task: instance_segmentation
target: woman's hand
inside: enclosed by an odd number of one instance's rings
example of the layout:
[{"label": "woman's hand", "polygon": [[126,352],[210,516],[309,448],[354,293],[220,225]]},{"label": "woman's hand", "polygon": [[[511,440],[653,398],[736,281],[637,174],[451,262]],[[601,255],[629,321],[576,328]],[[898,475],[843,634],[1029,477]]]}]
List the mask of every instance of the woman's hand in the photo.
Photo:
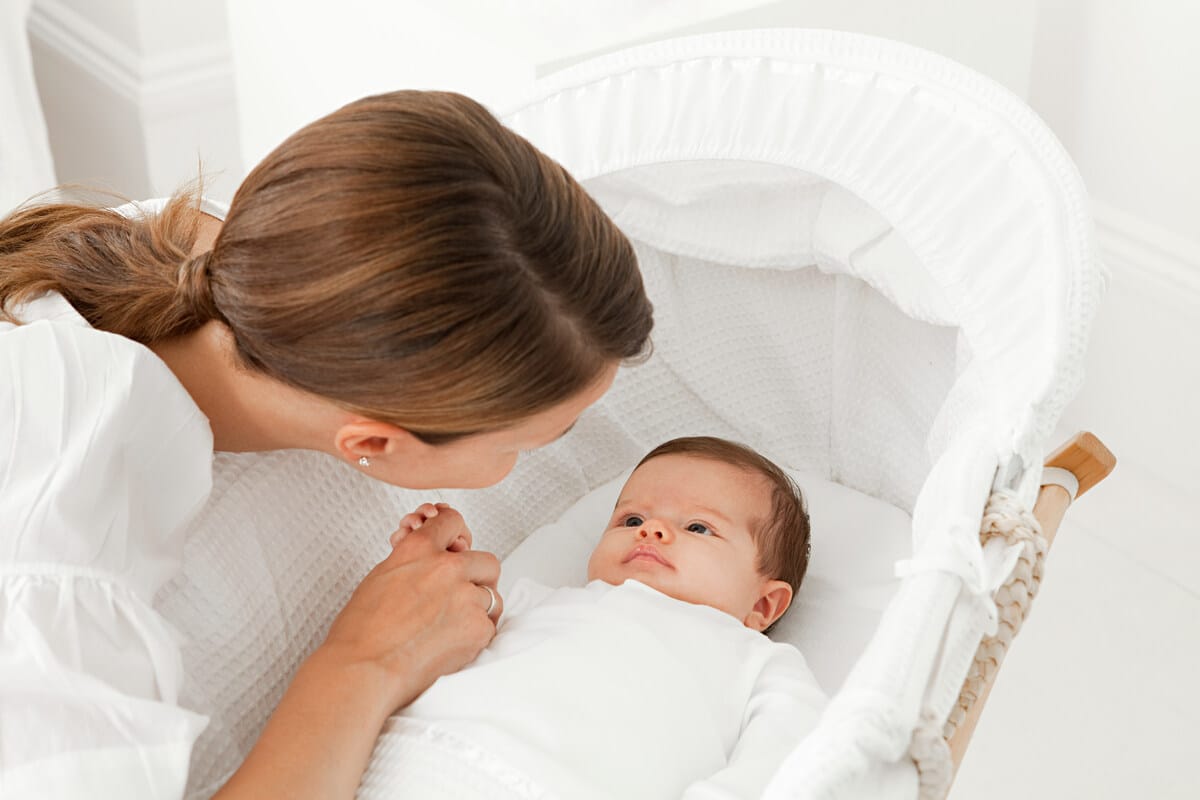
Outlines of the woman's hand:
[{"label": "woman's hand", "polygon": [[[493,554],[469,550],[471,535],[461,515],[447,504],[425,505],[403,519],[393,552],[366,576],[332,626],[322,647],[353,661],[380,665],[395,682],[391,711],[408,703],[440,676],[469,664],[495,634],[495,622],[501,611],[501,600],[495,588],[499,575],[499,561]],[[492,595],[482,587],[488,586],[497,598],[489,616]]]},{"label": "woman's hand", "polygon": [[443,505],[400,539],[390,555],[367,574],[334,622],[323,644],[302,664],[245,762],[216,796],[219,800],[272,797],[327,799],[353,797],[386,716],[412,701],[438,677],[470,663],[495,634],[495,622],[501,611],[499,594],[490,617],[487,611],[496,585],[500,564],[494,555],[465,548],[456,552],[451,547],[461,539],[469,545],[471,535],[458,511]]}]

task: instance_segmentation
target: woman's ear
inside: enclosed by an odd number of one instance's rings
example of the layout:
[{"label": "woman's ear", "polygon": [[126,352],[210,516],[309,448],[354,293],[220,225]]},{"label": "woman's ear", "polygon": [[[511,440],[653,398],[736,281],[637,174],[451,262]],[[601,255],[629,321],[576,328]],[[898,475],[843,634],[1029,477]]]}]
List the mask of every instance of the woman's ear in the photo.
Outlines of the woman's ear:
[{"label": "woman's ear", "polygon": [[744,618],[743,622],[746,626],[759,631],[763,631],[778,619],[786,611],[790,604],[793,596],[792,588],[787,582],[779,580],[765,581],[760,589],[760,595],[749,614]]},{"label": "woman's ear", "polygon": [[335,434],[335,445],[337,452],[343,460],[354,463],[364,456],[368,458],[380,458],[386,455],[406,460],[415,455],[415,450],[428,446],[408,431],[393,424],[360,418],[355,418],[343,424]]}]

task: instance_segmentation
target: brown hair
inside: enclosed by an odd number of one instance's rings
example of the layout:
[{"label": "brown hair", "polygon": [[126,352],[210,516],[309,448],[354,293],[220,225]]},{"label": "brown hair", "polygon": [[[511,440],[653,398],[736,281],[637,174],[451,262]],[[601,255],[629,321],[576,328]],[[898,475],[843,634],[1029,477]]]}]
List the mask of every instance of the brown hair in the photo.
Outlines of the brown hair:
[{"label": "brown hair", "polygon": [[230,327],[243,365],[371,418],[398,424],[432,443],[508,426],[583,391],[611,362],[645,356],[653,318],[631,244],[566,170],[465,96],[444,92],[399,91],[358,100],[296,132],[253,169],[239,188],[211,251],[191,257],[201,216],[196,192],[179,192],[159,214],[131,219],[100,207],[60,204],[25,207],[0,222],[0,315],[10,314],[15,304],[47,291],[58,291],[95,327],[147,343],[187,333],[215,319]]},{"label": "brown hair", "polygon": [[799,590],[808,566],[810,554],[810,521],[802,492],[792,479],[771,461],[746,446],[720,438],[703,436],[677,438],[659,445],[641,459],[639,466],[654,458],[667,455],[683,455],[709,459],[744,469],[762,475],[771,485],[771,510],[756,530],[751,531],[758,549],[757,569],[762,576],[787,582],[795,594]]}]

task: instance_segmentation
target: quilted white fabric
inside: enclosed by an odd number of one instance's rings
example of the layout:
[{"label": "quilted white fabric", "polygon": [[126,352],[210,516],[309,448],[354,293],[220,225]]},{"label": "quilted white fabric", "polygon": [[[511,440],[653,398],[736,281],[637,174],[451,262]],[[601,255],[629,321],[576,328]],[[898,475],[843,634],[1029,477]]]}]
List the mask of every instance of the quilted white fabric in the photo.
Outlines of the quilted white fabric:
[{"label": "quilted white fabric", "polygon": [[503,118],[578,176],[634,240],[656,313],[655,356],[646,364],[622,371],[613,389],[565,439],[524,459],[504,485],[487,491],[414,494],[373,484],[343,465],[303,452],[216,458],[213,497],[188,539],[183,574],[159,595],[159,608],[187,634],[185,704],[211,710],[212,721],[192,756],[191,794],[209,794],[245,754],[296,665],[316,643],[359,577],[384,554],[393,522],[421,500],[442,499],[462,508],[481,546],[506,556],[527,534],[633,464],[648,448],[671,436],[701,433],[740,439],[788,467],[802,468],[912,513],[912,558],[905,577],[815,733],[801,742],[775,780],[772,797],[913,795],[915,782],[907,748],[921,718],[944,719],[981,635],[989,629],[989,590],[977,538],[980,512],[998,471],[1031,503],[1046,438],[1082,379],[1082,357],[1100,286],[1082,186],[1060,146],[1027,108],[1000,87],[954,63],[909,47],[858,36],[816,31],[773,31],[704,36],[634,48],[550,77],[533,100]]}]

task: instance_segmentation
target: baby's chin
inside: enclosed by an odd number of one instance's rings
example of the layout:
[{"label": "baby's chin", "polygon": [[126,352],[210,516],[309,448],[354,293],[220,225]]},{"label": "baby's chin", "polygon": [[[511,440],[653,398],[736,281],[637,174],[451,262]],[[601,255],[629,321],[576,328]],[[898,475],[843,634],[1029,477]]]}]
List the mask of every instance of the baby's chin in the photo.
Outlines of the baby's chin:
[{"label": "baby's chin", "polygon": [[[656,588],[667,583],[659,579],[671,569],[655,562],[642,559],[621,563],[609,563],[589,566],[588,575],[588,581],[600,580],[613,585],[619,585],[629,579],[634,579]],[[669,593],[667,589],[661,588],[662,593]]]},{"label": "baby's chin", "polygon": [[680,596],[678,591],[654,574],[652,570],[633,570],[623,569],[618,571],[608,570],[589,572],[589,582],[599,580],[614,586],[618,586],[629,580],[637,581],[675,599],[692,602],[686,598]]}]

